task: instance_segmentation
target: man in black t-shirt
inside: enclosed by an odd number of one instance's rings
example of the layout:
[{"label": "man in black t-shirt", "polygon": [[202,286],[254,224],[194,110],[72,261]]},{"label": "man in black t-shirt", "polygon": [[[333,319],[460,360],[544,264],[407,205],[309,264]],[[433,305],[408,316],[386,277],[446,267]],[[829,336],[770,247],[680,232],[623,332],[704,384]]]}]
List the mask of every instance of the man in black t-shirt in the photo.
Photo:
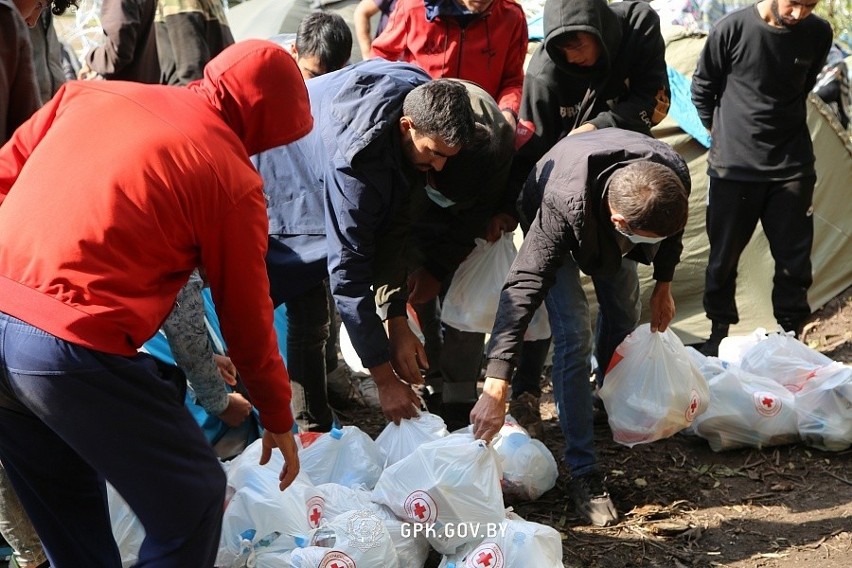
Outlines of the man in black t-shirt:
[{"label": "man in black t-shirt", "polygon": [[806,294],[812,282],[810,255],[813,241],[812,198],[816,179],[813,148],[806,122],[806,99],[826,58],[833,37],[829,23],[811,13],[819,0],[763,0],[755,5],[733,12],[719,21],[709,35],[693,77],[692,97],[704,125],[712,132],[712,143],[707,164],[710,181],[706,225],[710,246],[704,293],[704,308],[712,324],[711,336],[702,349],[706,355],[717,355],[719,343],[728,333],[729,326],[739,321],[735,298],[737,264],[760,219],[776,264],[772,297],[774,316],[784,330],[799,333],[810,312]]}]

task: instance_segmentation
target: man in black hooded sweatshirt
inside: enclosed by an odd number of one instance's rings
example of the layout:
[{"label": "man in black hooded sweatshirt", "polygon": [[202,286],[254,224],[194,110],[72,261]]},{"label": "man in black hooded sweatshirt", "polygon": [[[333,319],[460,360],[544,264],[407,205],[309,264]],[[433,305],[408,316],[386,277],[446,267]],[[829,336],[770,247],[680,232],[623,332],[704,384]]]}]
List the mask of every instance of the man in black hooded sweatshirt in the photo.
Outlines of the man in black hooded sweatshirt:
[{"label": "man in black hooded sweatshirt", "polygon": [[[563,137],[610,127],[650,134],[650,129],[666,116],[669,104],[669,89],[665,59],[665,46],[657,14],[647,3],[628,1],[607,5],[606,0],[548,0],[544,7],[544,41],[532,57],[526,73],[516,136],[516,152],[510,176],[510,189],[518,193],[537,161]],[[596,524],[609,524],[618,517],[605,488],[597,465],[593,447],[588,447],[589,436],[572,437],[563,429],[567,446],[565,459],[572,472],[571,495],[578,512]],[[518,421],[534,430],[540,423],[539,397],[540,393],[539,379],[550,341],[524,342],[521,361],[512,383],[511,413]],[[596,327],[595,350],[599,366],[597,376],[607,367],[614,348],[636,325],[636,321],[622,321],[618,314],[601,311]],[[590,413],[588,423],[573,425],[570,430],[591,431],[593,425]],[[586,421],[572,414],[566,418],[571,422]],[[634,278],[637,296],[639,280]]]}]

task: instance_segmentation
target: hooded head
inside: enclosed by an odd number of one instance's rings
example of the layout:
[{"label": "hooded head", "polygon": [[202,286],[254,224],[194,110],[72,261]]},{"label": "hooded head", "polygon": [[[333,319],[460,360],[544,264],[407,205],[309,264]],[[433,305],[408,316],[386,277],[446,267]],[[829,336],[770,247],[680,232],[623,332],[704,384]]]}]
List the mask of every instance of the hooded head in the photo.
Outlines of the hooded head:
[{"label": "hooded head", "polygon": [[[622,36],[619,19],[604,0],[546,0],[544,8],[544,46],[549,56],[558,68],[570,74],[584,76],[608,74],[611,63],[611,58],[618,50]],[[592,49],[582,50],[583,55],[574,61],[569,61],[565,51],[566,46],[591,45]],[[596,53],[596,61],[589,60],[588,53]]]},{"label": "hooded head", "polygon": [[232,45],[224,50],[205,66],[203,78],[187,86],[204,98],[222,117],[243,143],[249,155],[292,142],[310,132],[313,124],[307,91],[301,74],[293,58],[281,47],[271,42],[262,40],[247,40]]}]

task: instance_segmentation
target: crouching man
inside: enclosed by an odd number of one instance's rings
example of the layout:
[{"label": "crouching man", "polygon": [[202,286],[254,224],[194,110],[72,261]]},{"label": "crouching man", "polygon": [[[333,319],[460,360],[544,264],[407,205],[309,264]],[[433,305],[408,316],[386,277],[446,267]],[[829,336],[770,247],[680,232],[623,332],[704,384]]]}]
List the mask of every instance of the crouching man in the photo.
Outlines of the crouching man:
[{"label": "crouching man", "polygon": [[[505,282],[487,354],[486,380],[483,394],[470,414],[476,437],[489,441],[503,425],[509,381],[516,366],[526,329],[542,300],[546,302],[554,340],[553,383],[560,425],[567,443],[564,458],[571,471],[570,493],[578,513],[594,524],[604,526],[616,521],[618,516],[606,490],[595,457],[593,434],[593,401],[588,377],[593,347],[601,369],[606,369],[616,347],[639,323],[640,309],[637,263],[653,264],[656,283],[651,299],[651,329],[664,332],[676,312],[669,287],[682,250],[681,238],[687,218],[690,178],[685,162],[671,147],[642,134],[611,128],[564,138],[539,160],[524,185],[520,205],[520,220],[526,237]],[[580,281],[580,270],[592,277],[599,307],[593,342],[589,305]]]}]

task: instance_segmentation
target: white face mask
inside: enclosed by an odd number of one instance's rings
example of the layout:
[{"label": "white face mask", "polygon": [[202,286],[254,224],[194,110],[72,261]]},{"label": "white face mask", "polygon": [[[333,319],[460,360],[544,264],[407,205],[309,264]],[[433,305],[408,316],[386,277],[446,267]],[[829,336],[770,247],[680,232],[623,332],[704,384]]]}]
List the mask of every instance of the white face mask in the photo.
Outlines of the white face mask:
[{"label": "white face mask", "polygon": [[626,237],[635,244],[654,244],[662,241],[667,237],[645,237],[633,234]]},{"label": "white face mask", "polygon": [[623,229],[617,224],[613,225],[619,233],[623,235],[634,244],[652,244],[659,243],[667,237],[643,237],[627,231]]},{"label": "white face mask", "polygon": [[426,183],[425,190],[429,199],[437,205],[442,208],[448,208],[456,205],[456,202],[452,201],[430,185]]}]

